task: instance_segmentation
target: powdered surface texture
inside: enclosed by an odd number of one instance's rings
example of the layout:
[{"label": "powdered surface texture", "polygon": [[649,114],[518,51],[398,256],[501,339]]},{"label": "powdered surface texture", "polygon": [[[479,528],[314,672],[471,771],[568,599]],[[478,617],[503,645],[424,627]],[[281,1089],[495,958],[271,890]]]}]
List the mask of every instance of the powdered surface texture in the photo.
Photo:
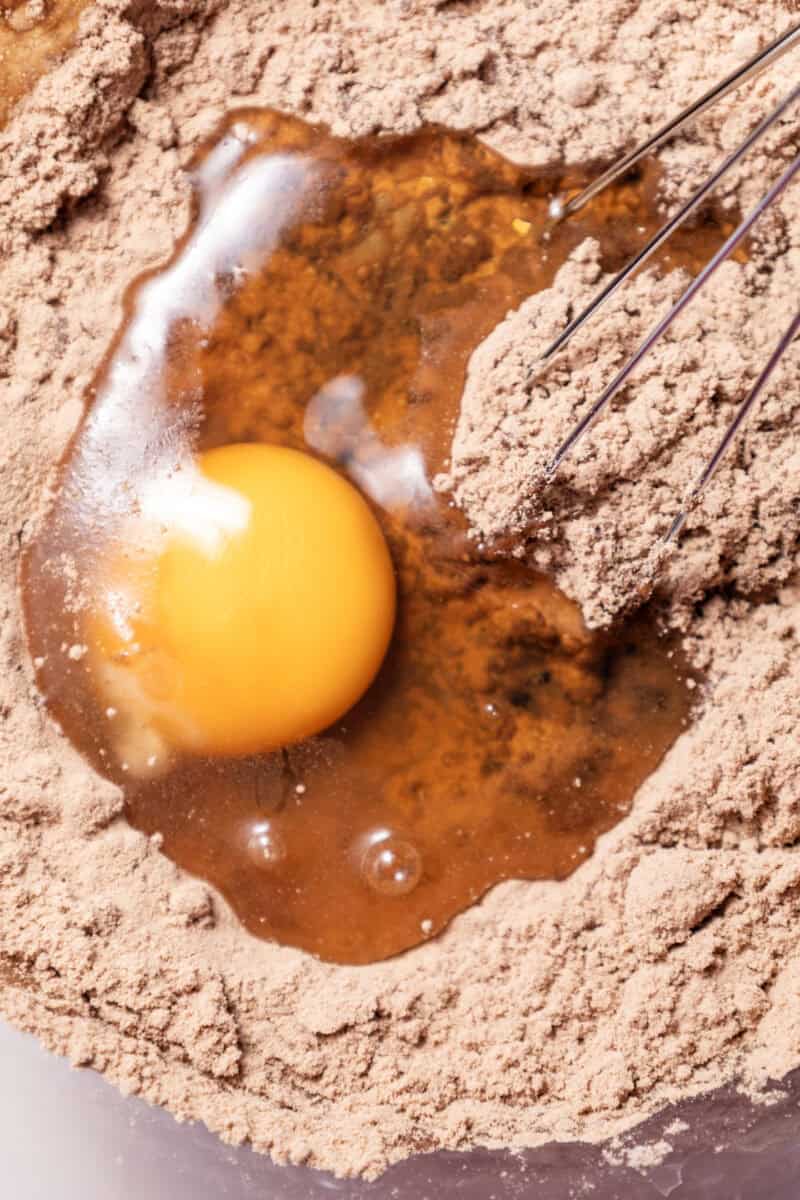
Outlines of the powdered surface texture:
[{"label": "powdered surface texture", "polygon": [[[800,773],[795,746],[800,714],[800,594],[793,580],[798,532],[800,354],[791,353],[654,586],[707,683],[697,719],[640,791],[631,814],[566,883],[501,885],[433,943],[373,968],[339,968],[245,936],[218,895],[178,871],[151,841],[125,825],[118,791],[93,775],[49,723],[35,694],[21,633],[16,577],[19,553],[47,500],[45,485],[81,413],[81,397],[120,319],[123,289],[139,272],[163,262],[188,218],[187,158],[230,106],[262,103],[330,123],[338,134],[409,130],[431,120],[474,131],[515,159],[544,167],[606,160],[789,24],[794,4],[599,0],[586,6],[531,6],[523,0],[439,4],[427,1],[99,0],[83,15],[75,44],[0,130],[0,611],[0,1011],[74,1062],[102,1070],[121,1087],[284,1160],[369,1176],[412,1151],[614,1136],[663,1104],[736,1078],[754,1088],[800,1064]],[[791,194],[766,222],[748,264],[731,264],[667,339],[548,490],[536,485],[538,470],[573,420],[685,281],[645,272],[546,374],[531,376],[535,355],[602,277],[598,246],[583,244],[550,291],[525,302],[473,356],[447,481],[480,538],[495,539],[551,571],[599,626],[625,608],[647,555],[791,312],[800,284],[798,197]],[[790,85],[787,62],[703,119],[662,155],[664,200],[674,203]],[[721,210],[749,205],[796,145],[797,122],[787,122],[718,197]]]}]

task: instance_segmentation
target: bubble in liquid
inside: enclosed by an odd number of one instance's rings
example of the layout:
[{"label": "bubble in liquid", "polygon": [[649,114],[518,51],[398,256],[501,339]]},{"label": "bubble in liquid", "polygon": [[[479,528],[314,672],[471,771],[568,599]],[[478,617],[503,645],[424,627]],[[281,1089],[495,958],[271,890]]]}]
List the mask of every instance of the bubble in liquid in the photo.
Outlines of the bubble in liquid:
[{"label": "bubble in liquid", "polygon": [[255,823],[250,827],[247,836],[247,850],[250,857],[257,865],[269,867],[279,865],[286,858],[286,845],[283,836],[271,821],[264,820]]},{"label": "bubble in liquid", "polygon": [[364,879],[373,890],[385,896],[401,896],[410,893],[419,883],[422,872],[421,856],[413,844],[396,836],[387,830],[378,830],[369,837],[362,858],[361,868]]}]

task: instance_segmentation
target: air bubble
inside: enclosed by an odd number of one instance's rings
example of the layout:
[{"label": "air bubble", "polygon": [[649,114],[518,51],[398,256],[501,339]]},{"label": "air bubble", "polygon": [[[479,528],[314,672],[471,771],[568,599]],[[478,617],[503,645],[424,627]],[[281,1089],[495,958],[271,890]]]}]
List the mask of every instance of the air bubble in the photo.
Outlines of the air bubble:
[{"label": "air bubble", "polygon": [[371,835],[362,858],[362,874],[368,885],[375,891],[384,896],[401,896],[410,893],[419,883],[422,872],[421,856],[413,844],[385,830],[380,830]]},{"label": "air bubble", "polygon": [[247,850],[250,857],[257,865],[270,867],[277,866],[286,858],[286,845],[282,834],[271,821],[259,821],[250,827],[247,837]]}]

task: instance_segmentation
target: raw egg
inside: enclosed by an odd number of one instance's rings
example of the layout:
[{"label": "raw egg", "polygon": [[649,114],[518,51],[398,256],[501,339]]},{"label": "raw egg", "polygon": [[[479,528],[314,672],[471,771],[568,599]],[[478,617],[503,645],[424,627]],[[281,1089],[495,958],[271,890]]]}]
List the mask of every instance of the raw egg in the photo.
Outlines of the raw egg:
[{"label": "raw egg", "polygon": [[[613,271],[662,220],[648,203],[655,183],[628,177],[571,219],[553,226],[547,209],[554,181],[509,163],[473,136],[433,129],[398,138],[339,139],[296,118],[264,110],[236,109],[192,163],[195,214],[169,263],[137,280],[126,296],[124,321],[87,393],[86,413],[65,456],[50,511],[26,547],[22,580],[29,645],[41,693],[66,738],[124,792],[126,818],[180,867],[218,887],[249,931],[337,962],[369,963],[425,941],[502,879],[562,879],[591,853],[597,837],[616,823],[688,719],[690,693],[677,649],[660,640],[652,610],[608,633],[587,630],[576,606],[523,559],[505,558],[470,535],[453,499],[441,490],[470,355],[508,311],[553,282],[556,270],[589,235],[600,240]],[[539,384],[519,403],[546,406]],[[710,226],[702,224],[702,260],[709,253]]]},{"label": "raw egg", "polygon": [[186,467],[150,484],[144,494],[140,519],[127,525],[128,545],[106,570],[95,601],[88,649],[110,709],[137,716],[142,754],[157,750],[159,734],[169,747],[207,755],[241,755],[272,751],[320,732],[351,708],[371,684],[389,646],[395,615],[395,581],[390,555],[379,524],[359,491],[331,467],[304,453],[274,445],[232,444],[207,451]]}]

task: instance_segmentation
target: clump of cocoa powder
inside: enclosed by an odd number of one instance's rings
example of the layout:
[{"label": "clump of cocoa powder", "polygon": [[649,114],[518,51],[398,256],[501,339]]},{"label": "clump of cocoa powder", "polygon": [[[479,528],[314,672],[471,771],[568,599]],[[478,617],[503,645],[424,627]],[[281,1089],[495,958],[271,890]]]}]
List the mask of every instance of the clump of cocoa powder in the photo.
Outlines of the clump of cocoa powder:
[{"label": "clump of cocoa powder", "polygon": [[799,270],[781,256],[767,273],[756,264],[727,263],[645,359],[636,374],[548,484],[543,471],[564,438],[656,322],[674,303],[690,280],[680,271],[661,276],[648,271],[632,281],[546,370],[531,370],[542,350],[603,282],[597,244],[587,241],[560,272],[552,288],[528,300],[488,337],[472,358],[448,474],[439,485],[451,490],[483,540],[516,538],[516,552],[556,576],[560,585],[580,603],[589,624],[605,625],[654,586],[674,609],[684,609],[712,590],[733,587],[742,595],[776,591],[793,576],[800,531],[795,482],[800,464],[800,449],[792,432],[800,403],[800,342],[791,347],[771,379],[755,413],[690,517],[679,546],[649,575],[648,561],[767,359],[778,332],[793,319]]}]

